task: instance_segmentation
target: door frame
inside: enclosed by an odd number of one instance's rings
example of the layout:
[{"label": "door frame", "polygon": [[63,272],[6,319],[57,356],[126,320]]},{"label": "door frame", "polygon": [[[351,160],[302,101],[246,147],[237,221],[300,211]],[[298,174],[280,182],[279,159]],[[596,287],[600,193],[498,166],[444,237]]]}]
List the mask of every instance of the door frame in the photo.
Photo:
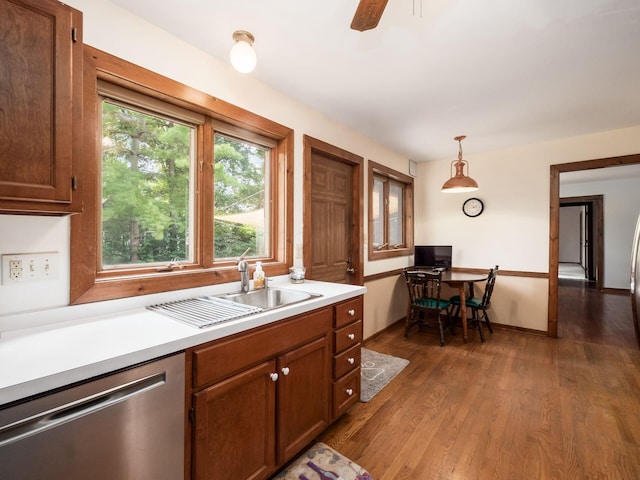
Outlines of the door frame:
[{"label": "door frame", "polygon": [[312,244],[311,239],[312,233],[311,210],[311,190],[312,154],[317,152],[334,160],[351,166],[353,170],[352,180],[353,232],[351,238],[352,264],[356,270],[353,279],[355,285],[364,285],[363,219],[364,215],[364,186],[363,171],[364,158],[328,143],[304,134],[303,139],[303,259],[304,265],[312,265]]},{"label": "door frame", "polygon": [[587,222],[587,230],[590,230],[587,248],[589,253],[587,263],[590,270],[587,280],[591,280],[592,274],[595,278],[596,286],[598,290],[603,290],[604,263],[604,224],[603,201],[603,195],[588,195],[590,196],[567,197],[560,198],[560,208],[564,206],[585,206],[589,212],[591,218]]},{"label": "door frame", "polygon": [[550,165],[550,213],[549,246],[548,301],[548,316],[547,337],[557,337],[558,306],[558,271],[559,249],[559,219],[560,197],[560,173],[579,171],[636,164],[640,164],[640,154],[633,154],[623,156],[603,158],[562,164]]}]

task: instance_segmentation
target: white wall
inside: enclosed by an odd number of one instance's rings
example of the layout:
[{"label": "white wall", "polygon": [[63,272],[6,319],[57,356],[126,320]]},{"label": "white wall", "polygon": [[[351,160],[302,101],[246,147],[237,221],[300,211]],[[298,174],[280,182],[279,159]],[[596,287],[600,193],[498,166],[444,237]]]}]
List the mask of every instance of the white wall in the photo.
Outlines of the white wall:
[{"label": "white wall", "polygon": [[589,182],[562,184],[560,192],[562,197],[568,197],[594,195],[603,195],[604,223],[604,261],[603,286],[607,288],[628,289],[630,280],[632,240],[637,220],[640,213],[640,178],[626,178],[617,180],[602,180],[595,182]]}]

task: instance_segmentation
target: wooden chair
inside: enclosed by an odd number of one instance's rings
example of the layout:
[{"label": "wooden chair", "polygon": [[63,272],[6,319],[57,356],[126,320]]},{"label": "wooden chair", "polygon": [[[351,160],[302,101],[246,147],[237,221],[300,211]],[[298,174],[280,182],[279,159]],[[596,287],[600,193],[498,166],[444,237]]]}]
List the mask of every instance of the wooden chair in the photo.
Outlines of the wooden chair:
[{"label": "wooden chair", "polygon": [[[497,264],[494,268],[490,269],[486,283],[484,292],[482,298],[470,296],[465,299],[466,308],[471,311],[471,324],[476,326],[479,332],[481,343],[485,340],[482,327],[483,320],[490,333],[493,333],[492,327],[490,321],[487,311],[491,305],[491,300],[499,267]],[[460,301],[460,296],[456,295],[448,299],[451,305],[452,317],[459,317],[460,310],[461,306]]]},{"label": "wooden chair", "polygon": [[[411,267],[407,267],[403,271],[409,294],[409,302],[404,336],[407,337],[412,326],[417,324],[421,325],[431,326],[437,323],[439,330],[441,347],[445,344],[443,323],[441,316],[443,310],[446,314],[450,325],[451,324],[450,307],[450,301],[441,298],[442,272],[435,272],[416,270]],[[433,317],[434,313],[436,318],[435,322],[428,317]]]}]

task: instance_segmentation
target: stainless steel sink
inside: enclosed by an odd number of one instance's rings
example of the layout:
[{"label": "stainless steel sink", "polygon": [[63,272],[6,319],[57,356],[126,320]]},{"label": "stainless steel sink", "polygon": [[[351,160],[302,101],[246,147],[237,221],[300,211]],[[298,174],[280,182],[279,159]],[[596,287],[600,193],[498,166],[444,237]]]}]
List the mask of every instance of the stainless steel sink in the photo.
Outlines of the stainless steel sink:
[{"label": "stainless steel sink", "polygon": [[218,295],[212,298],[219,298],[241,304],[260,308],[263,310],[268,310],[282,307],[294,304],[314,298],[322,297],[322,295],[305,292],[270,287],[268,288],[246,292],[241,292]]},{"label": "stainless steel sink", "polygon": [[257,313],[290,305],[314,298],[321,297],[322,295],[277,288],[268,288],[246,292],[231,293],[212,296],[204,296],[156,305],[146,307],[149,309],[196,327],[202,328],[233,320],[239,319]]}]

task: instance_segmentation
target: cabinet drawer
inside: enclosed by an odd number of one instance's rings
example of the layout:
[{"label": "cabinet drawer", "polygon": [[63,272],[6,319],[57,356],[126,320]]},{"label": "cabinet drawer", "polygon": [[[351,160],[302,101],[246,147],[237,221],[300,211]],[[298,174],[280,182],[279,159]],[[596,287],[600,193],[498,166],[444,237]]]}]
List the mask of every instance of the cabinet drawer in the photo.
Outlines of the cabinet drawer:
[{"label": "cabinet drawer", "polygon": [[352,372],[334,383],[333,388],[333,418],[335,419],[341,415],[360,399],[360,366],[359,366]]},{"label": "cabinet drawer", "polygon": [[220,380],[253,365],[282,353],[317,337],[327,334],[331,331],[331,320],[332,312],[330,308],[326,308],[303,314],[288,320],[283,320],[267,327],[263,327],[239,334],[230,339],[212,342],[212,344],[196,347],[192,351],[193,374],[192,387],[198,388]]},{"label": "cabinet drawer", "polygon": [[334,346],[336,354],[340,353],[346,349],[351,347],[362,341],[362,321],[358,321],[340,329],[334,332]]},{"label": "cabinet drawer", "polygon": [[351,300],[346,301],[334,306],[335,311],[334,328],[340,328],[356,320],[362,320],[363,316],[363,302],[361,296]]},{"label": "cabinet drawer", "polygon": [[334,355],[333,363],[334,379],[338,379],[361,364],[361,344],[359,343],[340,354],[335,356]]}]

